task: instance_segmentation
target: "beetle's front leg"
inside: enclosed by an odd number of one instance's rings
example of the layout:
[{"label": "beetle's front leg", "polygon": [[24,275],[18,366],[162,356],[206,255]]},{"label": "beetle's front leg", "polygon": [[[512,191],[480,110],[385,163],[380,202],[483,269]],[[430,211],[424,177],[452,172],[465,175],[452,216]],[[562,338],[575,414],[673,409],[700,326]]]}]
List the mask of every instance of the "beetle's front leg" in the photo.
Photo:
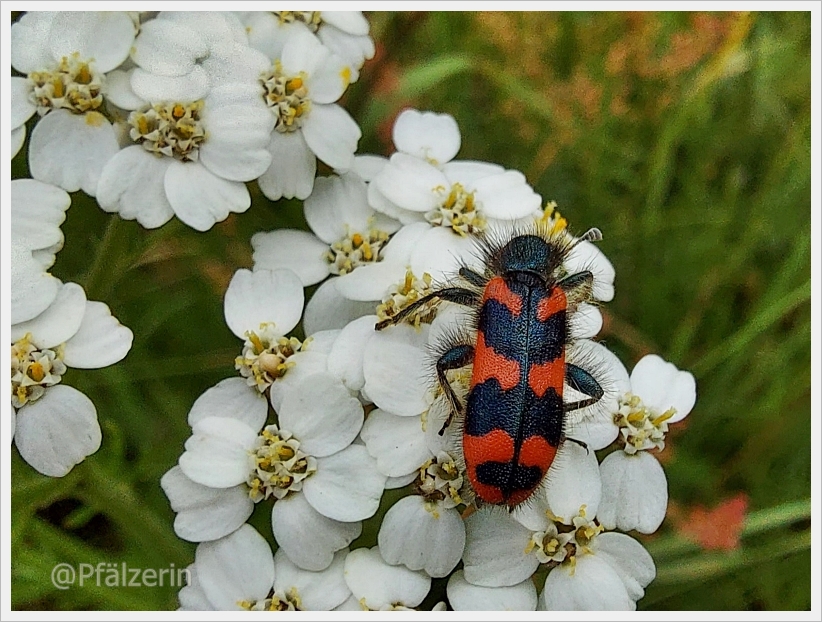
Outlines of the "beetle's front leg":
[{"label": "beetle's front leg", "polygon": [[449,370],[461,368],[471,363],[473,360],[475,350],[473,346],[469,345],[456,345],[441,355],[437,361],[436,366],[437,376],[439,384],[443,391],[450,406],[450,411],[448,416],[442,427],[439,431],[439,435],[442,436],[445,430],[451,423],[455,414],[464,415],[464,406],[456,395],[447,378],[446,373]]}]

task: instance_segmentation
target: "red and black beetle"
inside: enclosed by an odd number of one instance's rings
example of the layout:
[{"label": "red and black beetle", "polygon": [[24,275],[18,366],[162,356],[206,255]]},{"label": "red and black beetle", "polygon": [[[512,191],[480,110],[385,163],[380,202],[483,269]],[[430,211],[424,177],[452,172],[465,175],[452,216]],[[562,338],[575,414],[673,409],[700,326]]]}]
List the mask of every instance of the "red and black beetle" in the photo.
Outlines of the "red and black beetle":
[{"label": "red and black beetle", "polygon": [[[584,302],[592,302],[593,274],[588,270],[566,275],[562,263],[576,242],[564,234],[554,235],[537,232],[517,234],[503,242],[479,239],[486,265],[483,275],[465,266],[458,271],[463,283],[434,291],[376,326],[378,330],[403,321],[425,305],[445,300],[475,309],[476,340],[472,343],[466,338],[453,338],[435,362],[438,381],[453,410],[441,433],[454,415],[463,417],[462,446],[467,476],[480,501],[513,507],[528,499],[542,482],[563,440],[566,413],[595,404],[603,395],[603,388],[589,372],[565,361],[570,332],[570,315]],[[474,364],[467,402],[463,405],[446,378],[446,371]],[[590,397],[569,404],[563,401],[564,383]],[[579,240],[600,241],[600,230],[591,229]]]}]

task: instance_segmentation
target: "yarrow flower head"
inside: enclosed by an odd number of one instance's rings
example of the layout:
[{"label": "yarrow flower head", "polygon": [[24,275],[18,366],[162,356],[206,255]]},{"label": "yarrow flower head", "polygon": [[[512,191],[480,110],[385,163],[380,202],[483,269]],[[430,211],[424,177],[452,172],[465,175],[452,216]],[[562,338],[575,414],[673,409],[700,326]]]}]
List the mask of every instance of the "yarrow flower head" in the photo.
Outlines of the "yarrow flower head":
[{"label": "yarrow flower head", "polygon": [[284,197],[305,199],[313,190],[317,158],[339,171],[345,171],[353,167],[354,155],[361,133],[358,125],[344,109],[335,103],[347,88],[351,80],[351,66],[324,46],[317,37],[306,29],[299,29],[287,38],[280,54],[271,57],[271,65],[261,72],[259,80],[263,88],[262,100],[269,109],[273,125],[268,146],[272,165],[258,178],[260,188],[267,197],[274,200]]},{"label": "yarrow flower head", "polygon": [[196,230],[206,231],[233,212],[245,212],[252,202],[245,184],[266,171],[272,159],[265,147],[274,122],[260,96],[259,74],[267,64],[265,56],[247,45],[247,37],[238,19],[231,14],[163,12],[143,26],[135,41],[132,57],[137,67],[117,74],[109,95],[121,108],[131,111],[126,121],[129,144],[115,155],[101,173],[97,199],[103,210],[119,213],[124,219],[135,219],[147,228],[160,227],[175,215]]},{"label": "yarrow flower head", "polygon": [[667,482],[663,469],[651,451],[664,449],[668,426],[685,418],[693,408],[696,398],[696,385],[692,374],[680,370],[657,355],[647,355],[637,363],[630,376],[630,385],[619,398],[619,408],[613,413],[614,423],[619,429],[619,444],[623,450],[614,452],[604,459],[601,466],[604,485],[604,494],[600,520],[609,528],[618,528],[625,531],[634,529],[642,533],[652,533],[657,530],[664,518],[668,501]]},{"label": "yarrow flower head", "polygon": [[25,140],[25,122],[36,113],[41,117],[33,130],[29,147],[29,165],[33,177],[71,192],[81,190],[94,197],[102,170],[119,149],[116,132],[110,120],[112,116],[106,106],[107,76],[127,59],[138,26],[127,12],[27,12],[11,28],[11,66],[27,77],[12,77],[12,155],[16,154]]}]

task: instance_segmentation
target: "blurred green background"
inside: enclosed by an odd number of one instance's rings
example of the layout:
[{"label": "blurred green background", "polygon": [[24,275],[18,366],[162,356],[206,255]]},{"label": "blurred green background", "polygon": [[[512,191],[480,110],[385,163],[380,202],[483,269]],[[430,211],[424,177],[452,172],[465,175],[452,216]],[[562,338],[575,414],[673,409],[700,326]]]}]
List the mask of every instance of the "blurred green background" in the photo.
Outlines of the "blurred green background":
[{"label": "blurred green background", "polygon": [[[378,52],[345,96],[345,105],[364,130],[359,152],[389,154],[392,119],[404,106],[452,114],[463,132],[459,158],[485,160],[523,171],[545,200],[555,200],[575,232],[597,225],[605,234],[601,247],[616,267],[616,298],[605,307],[606,323],[602,338],[631,367],[642,355],[654,351],[697,376],[698,398],[695,409],[670,437],[663,456],[671,497],[668,519],[656,535],[640,538],[657,560],[658,577],[639,604],[639,609],[810,609],[810,13],[368,13]],[[159,477],[176,463],[188,434],[187,411],[202,391],[234,373],[233,360],[242,346],[223,321],[222,295],[235,269],[251,266],[250,236],[257,231],[304,224],[300,201],[271,203],[252,184],[253,206],[201,235],[175,220],[154,232],[102,212],[88,196],[76,193],[63,228],[67,241],[52,272],[84,286],[90,299],[102,299],[135,335],[133,350],[121,364],[102,370],[69,370],[63,380],[92,397],[104,432],[101,450],[60,480],[39,476],[14,453],[12,463],[12,607],[23,609],[175,609],[177,588],[54,588],[49,577],[56,563],[126,562],[131,568],[183,567],[193,561],[194,545],[175,538],[173,515],[159,486]],[[251,521],[270,538],[269,507],[261,503]],[[13,162],[13,177],[28,177],[25,149]],[[379,519],[368,520],[362,542],[373,544]],[[445,582],[436,580],[427,604],[442,599]],[[385,496],[382,512],[397,498],[394,492]],[[684,533],[686,523],[703,538]]]}]

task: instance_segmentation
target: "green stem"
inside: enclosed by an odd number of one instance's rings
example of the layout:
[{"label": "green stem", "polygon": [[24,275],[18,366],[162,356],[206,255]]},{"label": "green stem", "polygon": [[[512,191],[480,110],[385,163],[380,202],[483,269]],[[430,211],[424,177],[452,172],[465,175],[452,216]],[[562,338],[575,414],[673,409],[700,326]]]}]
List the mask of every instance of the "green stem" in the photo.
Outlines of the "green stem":
[{"label": "green stem", "polygon": [[734,335],[721,343],[692,366],[692,370],[699,376],[703,377],[713,369],[745,347],[773,324],[802,304],[809,300],[811,293],[811,285],[810,280],[790,293],[773,302],[754,316]]},{"label": "green stem", "polygon": [[[811,517],[811,499],[806,499],[783,504],[751,513],[746,517],[741,534],[741,538],[747,538],[770,530],[788,526]],[[649,542],[647,547],[655,561],[659,561],[692,553],[701,550],[698,544],[679,535],[673,535]]]},{"label": "green stem", "polygon": [[109,255],[114,243],[116,236],[116,231],[122,219],[118,215],[114,215],[109,219],[104,232],[103,237],[97,246],[95,255],[90,267],[84,279],[86,292],[91,297],[98,296],[100,292],[98,290],[102,287],[103,275],[106,270],[111,268],[111,264]]},{"label": "green stem", "polygon": [[765,545],[751,549],[743,547],[735,550],[707,553],[686,562],[677,560],[659,567],[654,584],[658,586],[676,585],[691,582],[703,583],[722,575],[728,574],[746,567],[767,563],[777,558],[784,558],[809,549],[811,544],[811,531],[807,530],[801,533],[779,537],[778,541],[772,540]]}]

